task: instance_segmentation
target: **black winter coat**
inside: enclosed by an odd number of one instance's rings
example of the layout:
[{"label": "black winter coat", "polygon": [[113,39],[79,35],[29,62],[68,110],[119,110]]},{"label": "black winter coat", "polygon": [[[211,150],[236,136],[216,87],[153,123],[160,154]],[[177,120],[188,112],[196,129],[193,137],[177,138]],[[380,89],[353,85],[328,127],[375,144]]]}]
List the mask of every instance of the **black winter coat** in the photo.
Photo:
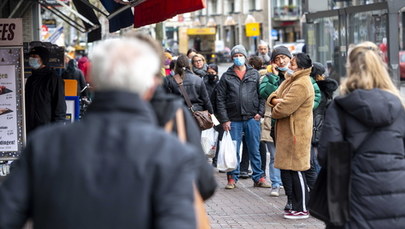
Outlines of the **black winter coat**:
[{"label": "black winter coat", "polygon": [[[164,127],[166,123],[175,118],[176,112],[179,108],[182,108],[184,114],[187,142],[199,149],[199,153],[197,159],[197,165],[194,169],[197,174],[197,186],[203,199],[206,200],[212,196],[216,192],[217,183],[215,179],[213,167],[209,164],[201,146],[201,130],[197,125],[195,119],[188,110],[181,98],[175,95],[167,94],[162,87],[158,87],[151,101],[152,106],[156,115],[159,126]],[[177,130],[174,126],[173,132],[177,134]]]},{"label": "black winter coat", "polygon": [[[399,98],[388,92],[379,89],[367,90],[358,89],[343,97],[337,97],[331,104],[326,113],[322,134],[319,144],[319,161],[321,166],[325,166],[328,143],[345,140],[351,143],[355,150],[352,160],[350,208],[350,222],[343,228],[397,228],[404,228],[405,224],[405,135],[405,109]],[[341,107],[344,123],[340,123],[339,112],[339,107]],[[358,149],[363,140],[367,141]],[[363,139],[371,132],[367,139]]]},{"label": "black winter coat", "polygon": [[[78,85],[77,92],[77,96],[79,96],[82,94],[80,93],[86,86],[86,82],[83,74],[81,70],[77,68],[77,65],[75,60],[70,60],[66,69],[62,74],[62,78],[65,79],[71,79],[76,80]],[[83,96],[87,96],[87,92],[86,89],[83,93]]]},{"label": "black winter coat", "polygon": [[153,110],[135,94],[123,92],[97,92],[85,118],[81,121],[65,126],[52,126],[43,128],[33,133],[21,158],[9,176],[0,187],[0,228],[22,228],[27,218],[33,218],[34,228],[51,229],[96,228],[100,229],[123,228],[181,228],[188,229],[196,226],[193,202],[193,187],[195,159],[197,153],[196,149],[180,143],[176,137],[165,132],[155,125]]},{"label": "black winter coat", "polygon": [[[190,70],[186,70],[183,80],[183,86],[188,95],[192,105],[193,105],[193,109],[197,111],[208,110],[208,112],[212,114],[213,110],[203,79],[194,74]],[[164,87],[166,92],[178,95],[184,98],[180,91],[179,87],[173,76],[170,75],[164,78]]]},{"label": "black winter coat", "polygon": [[25,86],[25,96],[26,118],[26,128],[28,134],[37,127],[53,122],[64,121],[66,118],[66,107],[64,91],[64,84],[62,78],[56,74],[54,70],[48,67],[36,70],[33,70],[32,74],[28,79]]},{"label": "black winter coat", "polygon": [[234,66],[231,66],[222,76],[216,89],[217,97],[217,112],[216,116],[220,123],[224,123],[228,121],[243,121],[251,119],[257,114],[259,114],[264,117],[264,101],[259,94],[259,86],[260,76],[257,70],[246,64],[246,72],[244,77],[241,81],[234,71]]},{"label": "black winter coat", "polygon": [[318,106],[314,111],[313,114],[314,118],[313,123],[314,123],[312,139],[312,144],[316,146],[319,142],[320,136],[321,136],[323,123],[326,110],[333,98],[333,92],[338,88],[338,84],[335,80],[328,78],[324,79],[326,80],[322,80],[316,81],[320,89],[321,93],[321,99]]}]

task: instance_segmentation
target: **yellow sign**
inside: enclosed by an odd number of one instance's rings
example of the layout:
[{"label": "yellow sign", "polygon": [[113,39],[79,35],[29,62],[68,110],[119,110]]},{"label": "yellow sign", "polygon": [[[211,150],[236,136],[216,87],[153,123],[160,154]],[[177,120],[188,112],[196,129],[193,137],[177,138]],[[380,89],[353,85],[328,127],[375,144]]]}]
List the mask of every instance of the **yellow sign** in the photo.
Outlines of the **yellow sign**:
[{"label": "yellow sign", "polygon": [[188,29],[187,30],[187,35],[215,35],[216,33],[216,29],[214,28],[190,28]]},{"label": "yellow sign", "polygon": [[260,36],[260,24],[258,23],[247,23],[246,25],[245,23],[246,31],[246,36],[249,37]]}]

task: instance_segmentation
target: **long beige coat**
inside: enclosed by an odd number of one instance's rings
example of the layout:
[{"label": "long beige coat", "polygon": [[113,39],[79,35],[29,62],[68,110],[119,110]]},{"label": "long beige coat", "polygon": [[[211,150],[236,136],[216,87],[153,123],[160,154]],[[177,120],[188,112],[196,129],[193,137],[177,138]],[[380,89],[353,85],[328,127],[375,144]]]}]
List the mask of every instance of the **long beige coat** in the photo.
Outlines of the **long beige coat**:
[{"label": "long beige coat", "polygon": [[283,170],[304,171],[310,169],[310,152],[313,122],[313,117],[314,89],[309,76],[311,68],[298,71],[288,78],[280,85],[278,89],[269,96],[267,103],[271,106],[270,101],[274,98],[283,98],[282,102],[273,107],[272,114],[272,118],[277,119],[275,132],[276,142],[275,167]]}]

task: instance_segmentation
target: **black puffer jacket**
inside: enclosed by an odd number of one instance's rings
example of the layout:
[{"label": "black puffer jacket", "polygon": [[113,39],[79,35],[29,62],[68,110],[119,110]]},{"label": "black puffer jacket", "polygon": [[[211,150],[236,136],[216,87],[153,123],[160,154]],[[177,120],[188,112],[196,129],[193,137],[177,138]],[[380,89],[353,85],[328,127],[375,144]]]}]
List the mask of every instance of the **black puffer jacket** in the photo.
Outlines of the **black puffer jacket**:
[{"label": "black puffer jacket", "polygon": [[[399,98],[390,93],[379,89],[371,90],[356,90],[346,96],[336,98],[331,104],[326,113],[322,135],[319,144],[319,161],[321,166],[325,166],[328,143],[340,141],[344,139],[352,144],[355,150],[352,160],[352,187],[350,205],[350,222],[342,228],[405,228],[405,153],[404,149],[405,141],[405,109]],[[340,123],[339,112],[341,106],[341,112],[344,123]],[[365,141],[361,149],[357,149],[364,139]]]},{"label": "black puffer jacket", "polygon": [[38,127],[53,122],[64,121],[66,118],[66,106],[64,92],[64,83],[61,77],[57,75],[55,71],[48,67],[36,70],[33,70],[32,74],[28,79],[25,86],[25,96],[26,118],[26,126],[27,134]]},{"label": "black puffer jacket", "polygon": [[[194,110],[200,111],[204,110],[208,110],[212,115],[213,110],[203,79],[194,74],[189,70],[187,70],[183,79],[183,85],[193,106]],[[178,95],[184,98],[180,92],[180,89],[173,76],[170,75],[164,78],[164,87],[167,92]]]},{"label": "black puffer jacket", "polygon": [[222,123],[229,121],[244,121],[254,117],[257,113],[264,117],[264,99],[261,98],[259,94],[259,85],[260,77],[258,71],[254,69],[250,66],[246,64],[247,70],[242,81],[236,74],[232,66],[223,74],[216,89],[217,97],[217,118]]}]

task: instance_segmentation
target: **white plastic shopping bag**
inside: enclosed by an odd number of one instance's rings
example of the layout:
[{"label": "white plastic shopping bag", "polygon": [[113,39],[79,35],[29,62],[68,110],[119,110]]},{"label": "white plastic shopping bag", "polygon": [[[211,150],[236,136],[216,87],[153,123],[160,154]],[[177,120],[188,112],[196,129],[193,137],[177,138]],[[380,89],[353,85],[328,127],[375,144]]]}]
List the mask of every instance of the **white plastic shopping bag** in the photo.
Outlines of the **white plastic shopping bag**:
[{"label": "white plastic shopping bag", "polygon": [[212,158],[215,157],[216,149],[217,148],[218,132],[213,128],[209,128],[211,129],[204,130],[202,131],[201,136],[201,142],[203,150],[205,154],[208,158]]},{"label": "white plastic shopping bag", "polygon": [[217,168],[220,170],[228,172],[232,171],[236,169],[238,164],[236,152],[236,141],[233,141],[229,132],[230,131],[225,131],[223,137],[221,142],[220,142],[218,155],[217,164]]}]

